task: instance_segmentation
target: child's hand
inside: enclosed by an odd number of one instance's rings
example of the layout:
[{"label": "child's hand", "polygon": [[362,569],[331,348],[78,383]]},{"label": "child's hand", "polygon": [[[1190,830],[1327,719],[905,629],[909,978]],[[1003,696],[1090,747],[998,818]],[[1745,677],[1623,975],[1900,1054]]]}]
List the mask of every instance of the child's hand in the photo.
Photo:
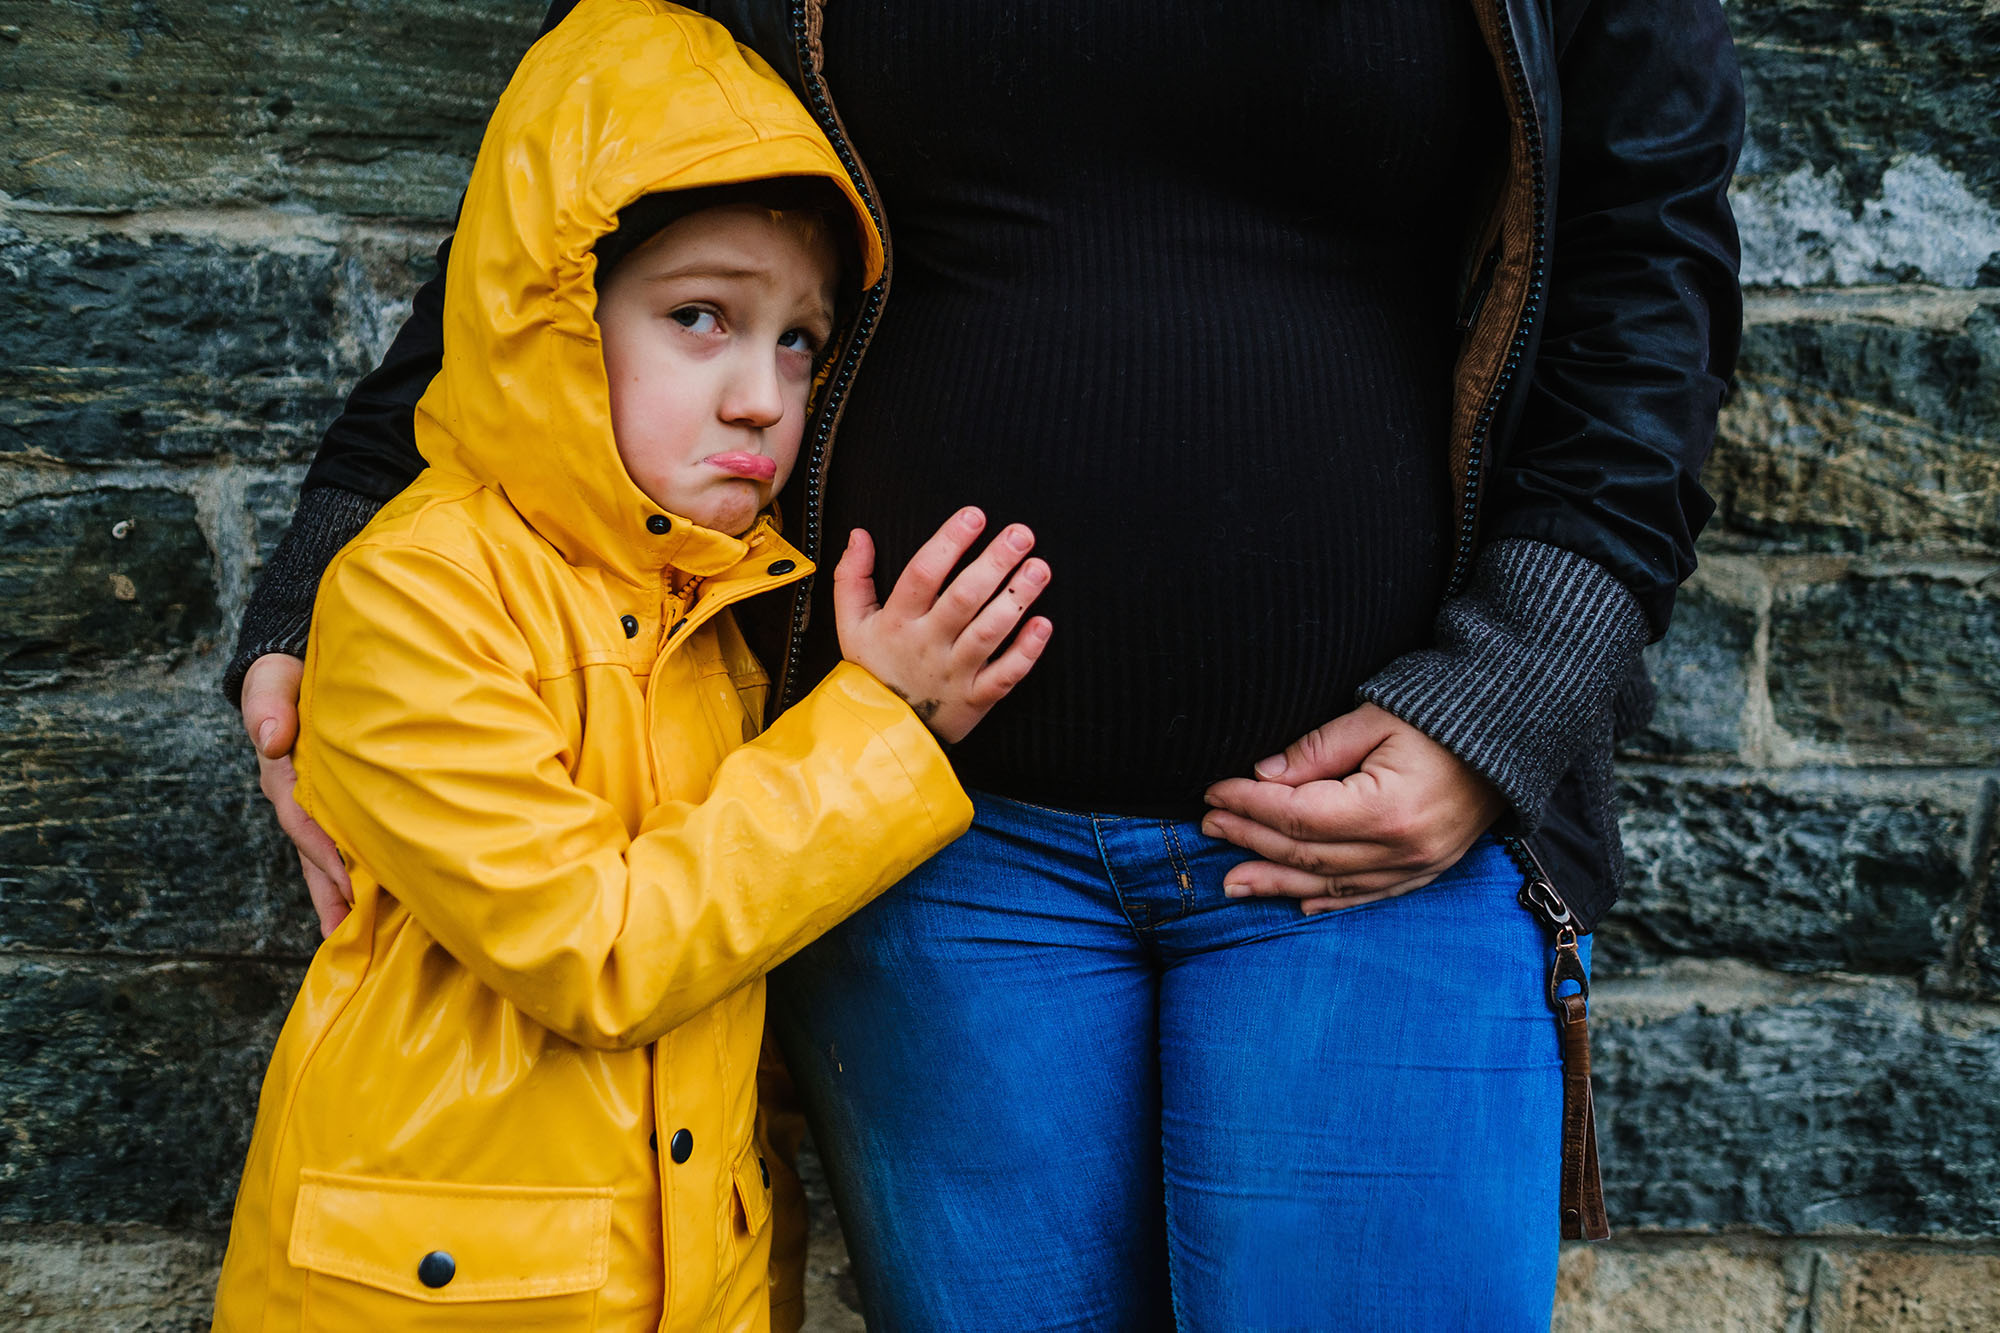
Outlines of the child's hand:
[{"label": "child's hand", "polygon": [[993,655],[1049,581],[1050,571],[1044,560],[1026,558],[1035,540],[1025,525],[1010,525],[943,590],[944,579],[979,537],[987,520],[977,508],[966,508],[954,516],[913,556],[884,605],[875,601],[873,541],[864,530],[855,529],[835,569],[833,596],[838,640],[844,657],[864,667],[904,699],[940,739],[949,744],[963,738],[1030,670],[1048,642],[1053,626],[1044,616],[1031,619],[997,660]]}]

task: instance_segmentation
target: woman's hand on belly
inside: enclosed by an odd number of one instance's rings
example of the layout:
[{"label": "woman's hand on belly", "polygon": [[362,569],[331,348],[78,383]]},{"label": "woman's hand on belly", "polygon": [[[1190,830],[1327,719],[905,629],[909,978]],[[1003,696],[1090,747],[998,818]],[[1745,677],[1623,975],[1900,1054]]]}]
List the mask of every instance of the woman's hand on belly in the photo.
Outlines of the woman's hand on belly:
[{"label": "woman's hand on belly", "polygon": [[1304,736],[1282,754],[1257,764],[1258,779],[1228,778],[1208,788],[1204,832],[1243,847],[1263,859],[1246,861],[1225,874],[1225,891],[1232,896],[1281,896],[1299,899],[1305,913],[1359,905],[1421,888],[1457,862],[1506,807],[1500,792],[1485,778],[1414,727],[1374,704],[1365,704]]}]

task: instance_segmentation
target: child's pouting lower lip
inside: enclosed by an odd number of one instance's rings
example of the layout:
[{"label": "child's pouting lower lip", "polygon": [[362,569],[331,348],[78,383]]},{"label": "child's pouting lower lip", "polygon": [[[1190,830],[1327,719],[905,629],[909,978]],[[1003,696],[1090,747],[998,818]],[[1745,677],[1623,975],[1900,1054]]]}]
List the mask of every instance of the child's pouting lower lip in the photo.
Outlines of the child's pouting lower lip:
[{"label": "child's pouting lower lip", "polygon": [[711,455],[703,461],[726,472],[734,473],[750,479],[765,481],[773,480],[776,473],[776,460],[768,456],[737,451]]}]

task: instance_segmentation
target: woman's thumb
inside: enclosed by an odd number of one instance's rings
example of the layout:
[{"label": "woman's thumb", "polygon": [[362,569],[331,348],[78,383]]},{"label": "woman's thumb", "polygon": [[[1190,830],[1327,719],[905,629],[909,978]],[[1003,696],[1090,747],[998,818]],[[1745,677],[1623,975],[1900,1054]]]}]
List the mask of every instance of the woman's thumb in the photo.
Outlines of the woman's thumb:
[{"label": "woman's thumb", "polygon": [[1313,781],[1342,779],[1354,773],[1382,739],[1381,728],[1372,725],[1366,713],[1357,711],[1345,714],[1306,734],[1281,753],[1258,762],[1253,769],[1260,778],[1296,786]]},{"label": "woman's thumb", "polygon": [[257,659],[246,674],[241,693],[242,716],[245,728],[260,754],[267,759],[276,759],[290,752],[295,741],[298,721],[297,708],[303,664],[297,659],[284,654],[268,654]]}]

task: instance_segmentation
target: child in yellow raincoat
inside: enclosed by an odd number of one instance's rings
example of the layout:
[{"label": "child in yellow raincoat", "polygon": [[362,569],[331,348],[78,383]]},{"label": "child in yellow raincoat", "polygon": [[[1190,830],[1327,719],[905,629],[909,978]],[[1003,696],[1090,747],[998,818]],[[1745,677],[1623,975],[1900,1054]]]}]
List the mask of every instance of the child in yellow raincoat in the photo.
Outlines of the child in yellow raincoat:
[{"label": "child in yellow raincoat", "polygon": [[[229,1330],[762,1329],[771,1325],[772,1166],[756,1103],[767,971],[964,831],[972,811],[942,752],[1028,671],[1050,631],[1024,611],[1049,576],[1024,528],[1008,528],[947,585],[984,521],[968,509],[946,525],[878,606],[866,534],[854,534],[834,576],[844,664],[764,731],[767,678],[727,608],[813,572],[764,515],[797,458],[817,363],[843,335],[835,315],[845,249],[849,289],[880,277],[882,243],[846,172],[783,81],[715,24],[656,0],[586,0],[524,60],[487,129],[449,262],[443,369],[419,405],[415,429],[429,469],[336,558],[319,588],[301,706],[298,795],[350,862],[355,909],[314,958],[266,1078],[217,1298],[216,1327]],[[775,1322],[796,1325],[797,1303],[780,1299]]]}]

